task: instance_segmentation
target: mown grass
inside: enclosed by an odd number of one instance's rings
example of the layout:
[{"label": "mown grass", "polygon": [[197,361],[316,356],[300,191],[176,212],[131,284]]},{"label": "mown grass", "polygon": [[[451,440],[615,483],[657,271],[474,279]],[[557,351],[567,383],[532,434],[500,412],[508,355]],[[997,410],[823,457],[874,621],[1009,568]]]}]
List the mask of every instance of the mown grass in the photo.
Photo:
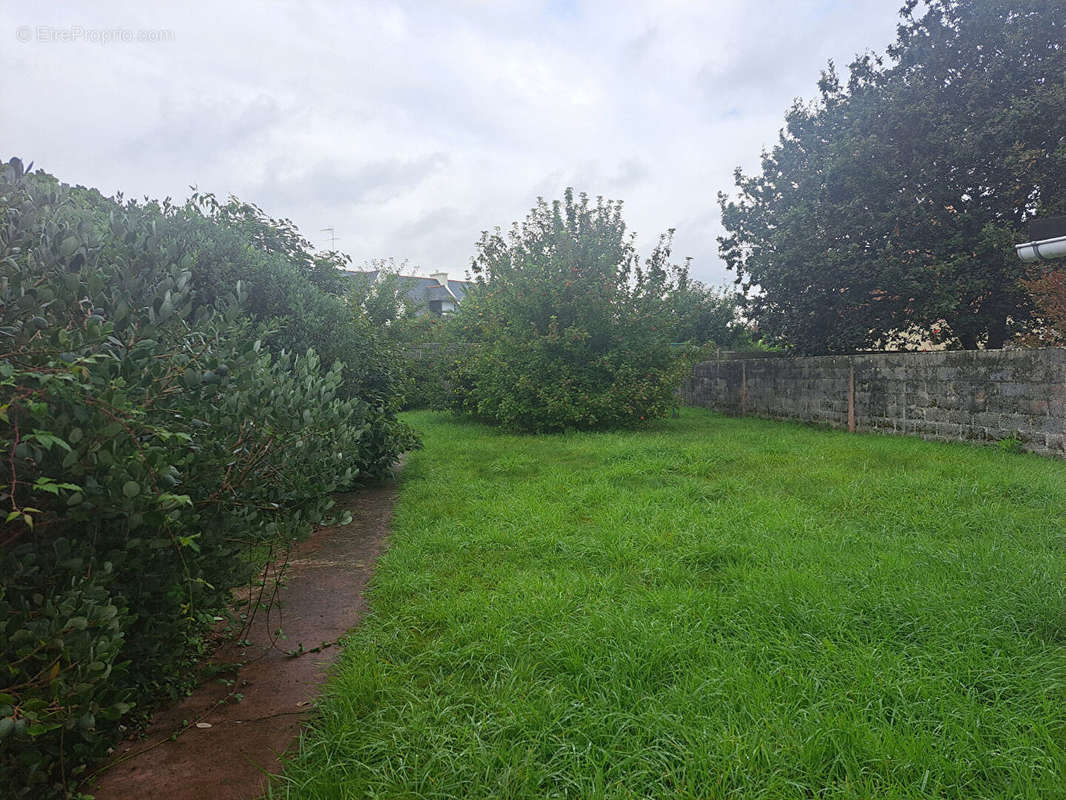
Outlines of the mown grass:
[{"label": "mown grass", "polygon": [[992,449],[835,432],[687,410],[679,418],[647,432],[517,437],[429,412],[409,415],[427,445],[407,464],[390,547],[371,586],[371,615],[353,635],[309,731],[273,793],[294,798],[741,798],[1066,797],[1066,464]]}]

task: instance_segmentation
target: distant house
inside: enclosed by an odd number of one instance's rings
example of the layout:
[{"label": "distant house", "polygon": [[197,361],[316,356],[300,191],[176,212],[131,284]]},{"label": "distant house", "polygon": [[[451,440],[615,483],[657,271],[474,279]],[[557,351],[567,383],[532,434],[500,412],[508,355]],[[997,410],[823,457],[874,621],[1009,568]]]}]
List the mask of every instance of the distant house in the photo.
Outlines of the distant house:
[{"label": "distant house", "polygon": [[[415,305],[419,314],[433,314],[439,316],[455,311],[473,282],[469,281],[449,279],[448,273],[432,273],[429,277],[397,275],[398,279],[406,290],[407,295]],[[355,274],[366,276],[372,281],[376,281],[381,273],[376,270],[357,272]]]}]

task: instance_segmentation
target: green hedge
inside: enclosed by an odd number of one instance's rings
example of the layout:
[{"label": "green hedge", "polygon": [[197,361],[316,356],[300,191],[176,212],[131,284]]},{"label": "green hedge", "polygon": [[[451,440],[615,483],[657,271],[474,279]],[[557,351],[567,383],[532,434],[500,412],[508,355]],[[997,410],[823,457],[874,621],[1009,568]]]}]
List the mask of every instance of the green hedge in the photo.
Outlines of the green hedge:
[{"label": "green hedge", "polygon": [[120,724],[183,688],[206,625],[228,601],[230,589],[249,578],[254,550],[287,545],[328,515],[329,493],[387,471],[400,453],[416,444],[413,433],[396,419],[401,381],[399,358],[368,321],[328,289],[336,264],[316,258],[290,224],[269,219],[253,206],[199,195],[183,206],[106,199],[95,191],[65,186],[43,172],[26,173],[15,158],[0,168],[0,498],[4,514],[0,540],[0,784],[14,797],[65,796],[115,740]]}]

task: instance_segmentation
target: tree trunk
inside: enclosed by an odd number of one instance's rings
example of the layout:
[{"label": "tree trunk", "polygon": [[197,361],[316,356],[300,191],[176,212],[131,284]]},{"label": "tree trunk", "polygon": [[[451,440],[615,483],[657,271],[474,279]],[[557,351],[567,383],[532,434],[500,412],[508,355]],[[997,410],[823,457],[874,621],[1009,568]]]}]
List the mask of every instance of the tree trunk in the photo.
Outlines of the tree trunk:
[{"label": "tree trunk", "polygon": [[1001,349],[1007,340],[1007,322],[1005,317],[998,317],[990,321],[986,349]]}]

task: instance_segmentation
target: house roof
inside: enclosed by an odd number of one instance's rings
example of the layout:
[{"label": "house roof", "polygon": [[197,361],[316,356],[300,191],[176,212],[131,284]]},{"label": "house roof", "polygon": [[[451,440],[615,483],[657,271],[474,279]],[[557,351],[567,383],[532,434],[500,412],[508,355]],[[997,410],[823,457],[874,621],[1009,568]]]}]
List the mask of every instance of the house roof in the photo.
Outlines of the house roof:
[{"label": "house roof", "polygon": [[[416,303],[425,305],[433,301],[451,301],[457,303],[461,302],[469,288],[473,285],[472,281],[448,279],[443,283],[437,279],[432,277],[401,275],[397,275],[409,298]],[[377,280],[380,270],[370,270],[368,271],[351,271],[352,275],[367,276],[372,282]]]},{"label": "house roof", "polygon": [[469,287],[473,285],[473,281],[468,281],[448,279],[447,283],[450,291],[455,296],[457,300],[462,301],[463,297],[466,293]]},{"label": "house roof", "polygon": [[426,286],[423,291],[427,300],[457,300],[447,287],[435,282],[436,285]]}]

